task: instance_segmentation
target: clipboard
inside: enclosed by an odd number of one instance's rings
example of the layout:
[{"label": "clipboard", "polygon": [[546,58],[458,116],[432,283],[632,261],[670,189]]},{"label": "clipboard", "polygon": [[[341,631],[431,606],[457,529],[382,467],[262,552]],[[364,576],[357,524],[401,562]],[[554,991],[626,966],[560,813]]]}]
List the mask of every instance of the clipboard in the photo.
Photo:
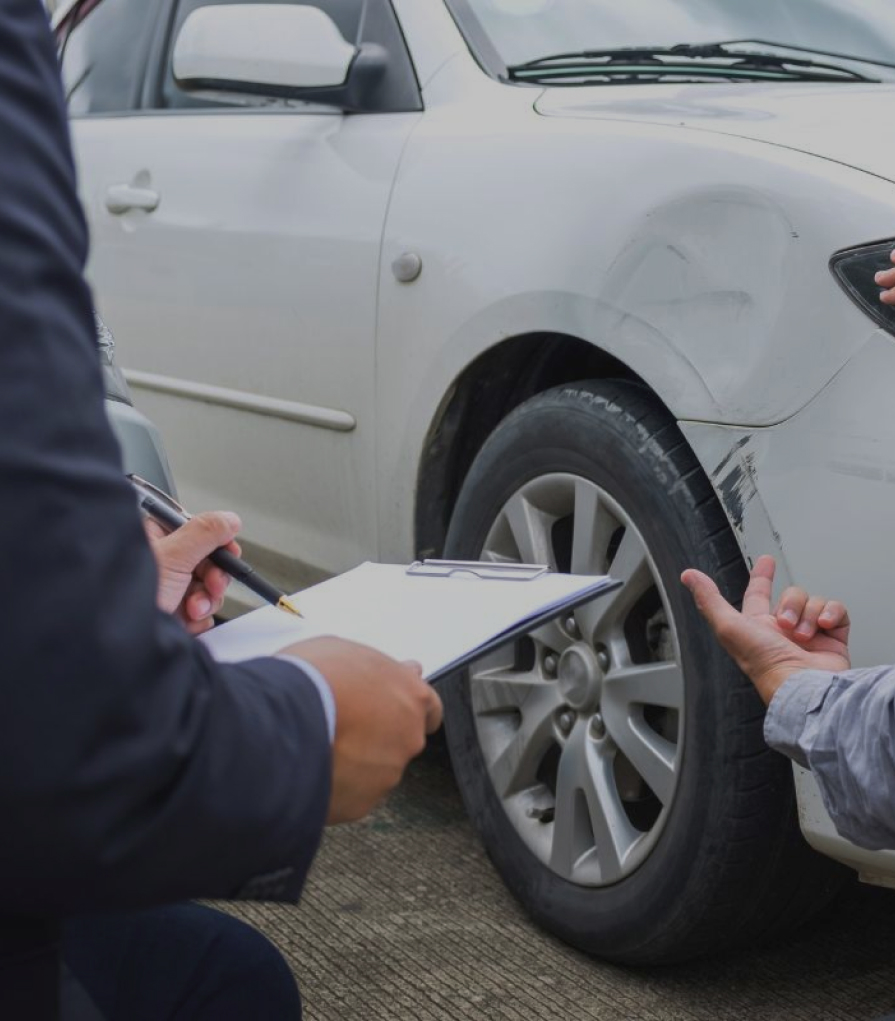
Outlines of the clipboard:
[{"label": "clipboard", "polygon": [[295,619],[268,605],[213,629],[199,637],[216,659],[231,661],[273,654],[305,638],[333,635],[369,645],[396,659],[420,661],[425,679],[434,683],[563,614],[620,587],[622,583],[607,576],[580,576],[559,574],[542,565],[460,561],[424,560],[405,565],[366,563],[295,595],[304,617]]},{"label": "clipboard", "polygon": [[[560,606],[553,605],[532,617],[516,622],[486,641],[463,653],[454,660],[426,677],[430,684],[435,684],[475,663],[513,641],[530,633],[607,592],[620,588],[623,583],[607,577],[597,590],[590,588],[572,597]],[[455,578],[470,574],[484,581],[530,582],[550,573],[550,568],[536,564],[493,564],[481,561],[417,561],[407,569],[407,573],[420,577]]]},{"label": "clipboard", "polygon": [[508,562],[469,561],[453,560],[427,559],[413,562],[407,569],[407,575],[438,577],[452,577],[462,575],[471,575],[482,580],[508,580],[523,581],[532,580],[550,570],[548,566]]}]

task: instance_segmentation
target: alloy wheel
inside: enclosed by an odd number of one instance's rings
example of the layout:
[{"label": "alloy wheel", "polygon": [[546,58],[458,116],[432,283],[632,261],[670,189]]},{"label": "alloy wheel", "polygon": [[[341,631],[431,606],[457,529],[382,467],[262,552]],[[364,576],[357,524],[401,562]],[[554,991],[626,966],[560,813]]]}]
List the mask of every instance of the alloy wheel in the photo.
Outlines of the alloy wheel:
[{"label": "alloy wheel", "polygon": [[646,544],[629,515],[604,489],[584,477],[556,472],[529,481],[504,504],[485,539],[481,560],[543,563],[556,570],[580,574],[610,574],[625,584],[486,659],[470,675],[470,692],[477,733],[490,780],[516,830],[534,854],[560,877],[583,886],[605,886],[626,878],[646,859],[666,823],[677,785],[683,748],[684,686],[678,640],[662,583]]}]

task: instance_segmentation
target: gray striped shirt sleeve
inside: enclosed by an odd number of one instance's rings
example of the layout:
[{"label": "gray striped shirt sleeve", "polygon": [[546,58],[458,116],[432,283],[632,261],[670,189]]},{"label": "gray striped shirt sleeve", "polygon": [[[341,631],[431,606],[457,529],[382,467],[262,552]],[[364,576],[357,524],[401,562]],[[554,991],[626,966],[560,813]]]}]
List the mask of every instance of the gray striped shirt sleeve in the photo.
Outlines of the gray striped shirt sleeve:
[{"label": "gray striped shirt sleeve", "polygon": [[764,733],[769,745],[811,770],[818,783],[822,798],[839,834],[865,849],[895,849],[895,666],[848,670],[837,674],[820,671],[803,671],[788,678],[772,699],[765,720]]}]

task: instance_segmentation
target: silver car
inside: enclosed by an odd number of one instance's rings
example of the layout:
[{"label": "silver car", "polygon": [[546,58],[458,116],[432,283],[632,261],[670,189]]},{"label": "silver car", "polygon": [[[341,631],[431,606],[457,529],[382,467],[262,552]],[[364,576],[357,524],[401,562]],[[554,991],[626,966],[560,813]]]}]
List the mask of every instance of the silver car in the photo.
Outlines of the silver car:
[{"label": "silver car", "polygon": [[[504,880],[535,919],[577,947],[628,962],[669,961],[757,939],[810,916],[840,888],[848,863],[873,882],[893,882],[893,854],[863,852],[833,833],[810,777],[764,746],[760,700],[707,633],[678,577],[686,565],[706,569],[734,599],[758,554],[775,554],[780,578],[846,601],[853,615],[855,665],[891,660],[895,576],[891,535],[895,511],[895,313],[880,308],[872,272],[887,264],[895,232],[895,7],[887,0],[640,0],[323,0],[265,3],[201,0],[93,0],[58,20],[62,67],[93,248],[90,268],[100,309],[120,336],[139,404],[164,428],[186,503],[239,509],[266,557],[274,557],[295,586],[370,559],[401,562],[428,555],[544,562],[561,571],[611,573],[626,582],[620,593],[533,635],[446,690],[446,724],[456,776],[471,817]],[[577,667],[588,680],[580,696],[567,681]]]}]

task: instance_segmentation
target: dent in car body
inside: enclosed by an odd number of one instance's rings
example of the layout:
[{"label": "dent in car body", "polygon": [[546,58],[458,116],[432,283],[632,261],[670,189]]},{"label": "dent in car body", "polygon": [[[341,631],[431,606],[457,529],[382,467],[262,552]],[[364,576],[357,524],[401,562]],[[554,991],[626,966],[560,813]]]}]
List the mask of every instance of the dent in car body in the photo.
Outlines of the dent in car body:
[{"label": "dent in car body", "polygon": [[[645,324],[661,339],[666,361],[672,354],[692,365],[711,397],[715,417],[723,420],[734,406],[743,406],[743,389],[753,392],[749,421],[776,415],[779,397],[757,382],[767,376],[768,363],[785,359],[786,351],[769,343],[787,320],[786,295],[791,279],[797,276],[802,253],[793,236],[794,226],[778,203],[750,187],[720,188],[702,180],[692,189],[683,183],[633,223],[628,240],[601,282],[600,298]],[[803,385],[795,379],[793,389],[809,397],[811,381],[806,377]],[[692,404],[692,396],[683,393],[677,403]]]}]

